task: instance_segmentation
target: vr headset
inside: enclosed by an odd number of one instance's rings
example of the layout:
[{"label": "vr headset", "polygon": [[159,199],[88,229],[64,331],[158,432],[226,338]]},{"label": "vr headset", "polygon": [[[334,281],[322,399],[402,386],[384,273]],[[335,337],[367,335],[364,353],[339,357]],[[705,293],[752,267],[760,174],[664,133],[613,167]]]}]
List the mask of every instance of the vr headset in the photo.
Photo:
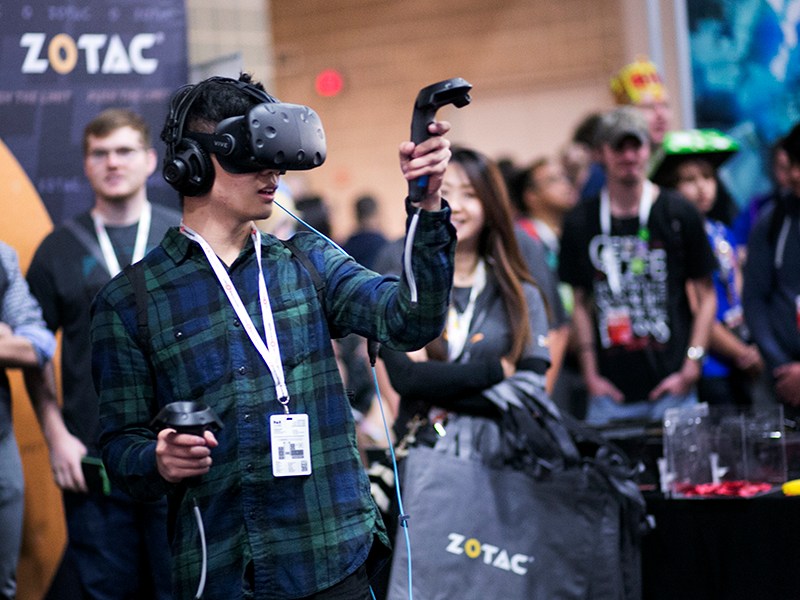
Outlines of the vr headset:
[{"label": "vr headset", "polygon": [[318,114],[307,106],[283,103],[262,103],[252,107],[245,116],[228,118],[219,123],[214,134],[188,132],[186,136],[199,141],[206,150],[215,154],[222,167],[229,173],[247,173],[267,169],[286,170],[307,170],[320,166],[326,158],[325,135]]},{"label": "vr headset", "polygon": [[[161,137],[168,144],[162,172],[165,180],[184,196],[197,196],[208,192],[213,184],[214,170],[209,154],[214,154],[225,171],[236,174],[255,172],[268,169],[281,171],[314,169],[324,163],[326,156],[326,142],[321,120],[313,109],[302,105],[282,103],[251,84],[228,78],[216,77],[179,91],[173,98],[167,123]],[[225,119],[218,123],[214,133],[184,132],[184,122],[192,104],[202,90],[202,86],[209,81],[231,84],[259,101],[248,110],[247,114]]]}]

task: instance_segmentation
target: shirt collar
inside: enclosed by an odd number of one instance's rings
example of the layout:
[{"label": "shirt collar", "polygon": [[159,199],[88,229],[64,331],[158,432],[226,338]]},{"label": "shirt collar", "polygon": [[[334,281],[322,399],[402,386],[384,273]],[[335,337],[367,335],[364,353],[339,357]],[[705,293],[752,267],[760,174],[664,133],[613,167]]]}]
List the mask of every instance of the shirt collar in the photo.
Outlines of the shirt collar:
[{"label": "shirt collar", "polygon": [[[200,257],[204,259],[202,249],[181,233],[179,227],[171,227],[165,235],[162,244],[166,253],[175,264],[179,264],[196,256]],[[277,243],[279,251],[282,246],[274,236],[262,232],[261,238],[262,254],[265,258],[270,256],[270,253],[275,251]],[[248,241],[244,251],[248,254],[253,253],[252,241]]]},{"label": "shirt collar", "polygon": [[174,263],[180,264],[190,257],[194,244],[191,244],[190,240],[180,233],[179,227],[171,227],[166,233],[162,242],[162,246],[165,252]]}]

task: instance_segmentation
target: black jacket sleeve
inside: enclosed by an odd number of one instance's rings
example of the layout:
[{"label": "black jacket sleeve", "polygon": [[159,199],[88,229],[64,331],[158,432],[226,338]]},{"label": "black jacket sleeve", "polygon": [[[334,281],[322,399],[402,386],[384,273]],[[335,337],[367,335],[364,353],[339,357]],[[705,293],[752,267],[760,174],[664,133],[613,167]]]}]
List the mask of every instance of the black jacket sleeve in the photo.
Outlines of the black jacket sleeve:
[{"label": "black jacket sleeve", "polygon": [[432,403],[441,406],[446,402],[455,400],[469,394],[479,392],[503,379],[503,371],[500,361],[476,361],[464,363],[451,363],[435,361],[414,362],[404,353],[381,347],[381,357],[385,362],[390,381],[393,387],[401,396],[424,397],[430,398]]}]

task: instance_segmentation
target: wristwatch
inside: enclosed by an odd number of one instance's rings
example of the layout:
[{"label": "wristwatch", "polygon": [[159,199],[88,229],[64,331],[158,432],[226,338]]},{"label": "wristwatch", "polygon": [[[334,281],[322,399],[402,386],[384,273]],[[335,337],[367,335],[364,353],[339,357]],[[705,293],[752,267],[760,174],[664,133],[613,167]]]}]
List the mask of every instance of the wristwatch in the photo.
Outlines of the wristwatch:
[{"label": "wristwatch", "polygon": [[686,355],[689,360],[696,361],[701,361],[705,356],[706,352],[704,346],[690,346],[687,350]]}]

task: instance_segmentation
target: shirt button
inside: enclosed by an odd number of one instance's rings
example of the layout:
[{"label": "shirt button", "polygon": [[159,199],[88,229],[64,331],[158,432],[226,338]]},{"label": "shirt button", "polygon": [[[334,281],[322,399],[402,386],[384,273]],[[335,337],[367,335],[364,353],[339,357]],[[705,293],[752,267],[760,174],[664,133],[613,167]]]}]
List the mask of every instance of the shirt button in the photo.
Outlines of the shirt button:
[{"label": "shirt button", "polygon": [[238,370],[239,374],[243,375],[246,374],[247,370],[248,369],[244,366],[240,366]]},{"label": "shirt button", "polygon": [[175,339],[181,339],[183,336],[183,332],[181,331],[176,331],[174,334]]},{"label": "shirt button", "polygon": [[241,326],[241,322],[237,319],[235,319],[233,323],[233,324],[235,327],[239,327]]},{"label": "shirt button", "polygon": [[248,413],[244,415],[244,421],[249,423],[251,419],[251,415]]},{"label": "shirt button", "polygon": [[248,473],[252,473],[253,471],[253,465],[252,463],[248,463],[246,466],[246,469]]}]

